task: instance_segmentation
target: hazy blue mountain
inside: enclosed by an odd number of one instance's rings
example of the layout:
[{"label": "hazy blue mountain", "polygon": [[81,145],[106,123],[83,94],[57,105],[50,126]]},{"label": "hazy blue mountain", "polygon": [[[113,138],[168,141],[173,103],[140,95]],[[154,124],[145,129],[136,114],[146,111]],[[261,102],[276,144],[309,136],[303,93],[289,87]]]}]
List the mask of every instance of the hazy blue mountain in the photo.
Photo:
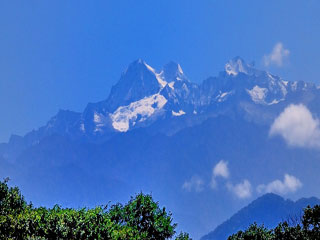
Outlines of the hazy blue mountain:
[{"label": "hazy blue mountain", "polygon": [[[0,177],[12,177],[12,183],[20,186],[25,196],[36,204],[50,205],[58,203],[70,206],[96,205],[113,201],[126,201],[129,196],[141,191],[152,192],[158,200],[174,213],[174,217],[181,227],[191,233],[196,239],[208,232],[246,204],[251,198],[239,201],[227,190],[226,183],[220,182],[218,189],[211,189],[209,183],[211,179],[213,166],[223,159],[228,161],[233,184],[248,178],[252,185],[252,197],[256,196],[255,186],[282,178],[286,172],[299,178],[303,183],[303,187],[296,197],[320,194],[316,186],[320,184],[318,176],[320,154],[318,150],[288,147],[280,137],[269,137],[270,126],[276,117],[291,103],[304,103],[316,117],[320,115],[320,90],[312,83],[286,81],[265,71],[257,69],[237,56],[227,63],[224,70],[216,77],[209,77],[200,84],[192,83],[185,75],[180,65],[173,62],[166,65],[158,72],[142,60],[138,60],[129,65],[106,99],[96,103],[89,103],[82,113],[78,113],[68,110],[61,110],[49,120],[47,124],[22,136],[13,135],[7,143],[0,144]],[[200,192],[188,191],[182,188],[183,184],[194,176],[200,176],[204,183]]]},{"label": "hazy blue mountain", "polygon": [[289,221],[289,223],[295,223],[299,222],[303,213],[303,209],[309,205],[313,206],[320,203],[320,199],[314,197],[308,198],[303,198],[297,201],[287,200],[275,194],[270,193],[262,196],[255,200],[247,206],[243,208],[235,214],[229,219],[221,224],[213,231],[206,235],[201,238],[201,240],[225,240],[231,235],[241,230],[245,230],[249,226],[255,222],[259,225],[263,224],[266,228],[273,228],[277,226],[280,222],[285,221]]}]

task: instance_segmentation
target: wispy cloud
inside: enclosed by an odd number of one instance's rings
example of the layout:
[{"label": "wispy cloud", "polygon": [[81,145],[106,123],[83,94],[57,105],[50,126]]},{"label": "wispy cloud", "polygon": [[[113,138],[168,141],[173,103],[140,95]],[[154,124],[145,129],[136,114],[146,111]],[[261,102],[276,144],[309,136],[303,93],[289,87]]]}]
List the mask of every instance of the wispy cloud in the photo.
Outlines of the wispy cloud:
[{"label": "wispy cloud", "polygon": [[306,106],[300,104],[298,105],[289,105],[275,120],[272,125],[270,129],[270,136],[281,135],[284,139],[288,145],[302,147],[309,147],[316,148],[320,147],[320,135],[319,120],[314,118],[309,110]]},{"label": "wispy cloud", "polygon": [[252,189],[251,184],[248,180],[242,180],[244,181],[234,185],[233,184],[229,183],[227,185],[228,190],[235,194],[238,198],[243,199],[251,197],[252,193]]},{"label": "wispy cloud", "polygon": [[301,181],[297,178],[291,175],[285,173],[283,181],[279,180],[275,180],[267,184],[266,185],[262,184],[257,187],[257,191],[260,193],[275,193],[284,195],[284,194],[296,192],[298,189],[302,187],[302,185]]},{"label": "wispy cloud", "polygon": [[192,176],[190,180],[184,182],[183,186],[182,184],[182,189],[183,189],[189,192],[193,191],[198,192],[202,192],[204,189],[204,182],[199,176],[195,175],[193,176]]},{"label": "wispy cloud", "polygon": [[290,51],[289,50],[284,48],[283,44],[280,42],[278,42],[274,47],[271,53],[264,56],[264,62],[265,66],[275,65],[279,67],[280,67],[283,65],[284,59],[288,57],[290,55]]}]

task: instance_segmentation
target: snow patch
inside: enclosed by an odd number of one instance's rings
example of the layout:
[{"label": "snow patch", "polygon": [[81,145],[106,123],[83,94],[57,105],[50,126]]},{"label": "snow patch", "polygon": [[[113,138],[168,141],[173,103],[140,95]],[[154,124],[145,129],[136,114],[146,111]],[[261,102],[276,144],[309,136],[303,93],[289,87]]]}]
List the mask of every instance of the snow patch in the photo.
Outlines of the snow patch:
[{"label": "snow patch", "polygon": [[155,76],[156,74],[156,78],[163,89],[167,84],[167,82],[163,79],[162,79],[161,75],[156,73]]},{"label": "snow patch", "polygon": [[250,95],[252,100],[256,103],[265,103],[266,93],[267,95],[268,89],[264,88],[262,88],[256,85],[256,86],[252,87],[254,88],[250,90],[247,89],[248,94]]},{"label": "snow patch", "polygon": [[148,70],[155,74],[157,80],[163,89],[167,84],[167,82],[162,78],[162,74],[161,73],[157,73],[155,69],[154,69],[150,66],[148,64],[144,63]]},{"label": "snow patch", "polygon": [[286,88],[286,85],[281,85],[281,90],[284,98],[286,96],[288,92]]},{"label": "snow patch", "polygon": [[221,93],[220,91],[220,93],[216,98],[216,99],[218,102],[222,102],[226,100],[229,95],[233,93],[233,91],[228,91],[230,92],[225,92]]},{"label": "snow patch", "polygon": [[238,58],[231,60],[225,65],[225,70],[228,75],[232,75],[236,76],[240,72],[247,74],[248,74],[247,66],[245,66],[245,64],[242,59]]},{"label": "snow patch", "polygon": [[185,114],[186,114],[183,110],[179,110],[179,112],[176,112],[172,110],[172,115],[178,117],[176,116],[181,116]]},{"label": "snow patch", "polygon": [[286,86],[288,86],[288,81],[286,81],[282,80],[282,83]]},{"label": "snow patch", "polygon": [[81,123],[80,126],[80,130],[81,132],[85,132],[85,128],[84,123]]},{"label": "snow patch", "polygon": [[174,90],[174,86],[175,82],[173,81],[174,82],[171,82],[167,85],[173,90]]},{"label": "snow patch", "polygon": [[[184,74],[184,73],[179,63],[178,66],[178,70],[180,74]],[[179,79],[178,78],[178,80],[179,80]]]},{"label": "snow patch", "polygon": [[95,124],[95,127],[94,132],[101,132],[103,127],[105,126],[106,122],[106,117],[103,115],[96,112],[94,112],[93,120]]},{"label": "snow patch", "polygon": [[292,91],[296,91],[297,89],[298,83],[299,82],[295,81],[291,84],[291,87]]},{"label": "snow patch", "polygon": [[130,127],[130,123],[133,127],[137,122],[142,122],[148,119],[152,115],[164,107],[167,102],[166,98],[158,93],[135,102],[133,102],[127,106],[121,106],[113,113],[109,115],[111,119],[113,128],[121,132],[127,132]]}]

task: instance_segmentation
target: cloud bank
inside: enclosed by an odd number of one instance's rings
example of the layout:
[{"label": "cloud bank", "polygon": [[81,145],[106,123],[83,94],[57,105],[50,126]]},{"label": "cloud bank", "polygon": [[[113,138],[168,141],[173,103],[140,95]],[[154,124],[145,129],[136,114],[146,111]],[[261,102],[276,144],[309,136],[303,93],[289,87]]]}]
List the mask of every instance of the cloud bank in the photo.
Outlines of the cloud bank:
[{"label": "cloud bank", "polygon": [[[228,167],[228,162],[221,160],[213,167],[211,181],[209,185],[212,189],[216,189],[217,185],[216,178],[221,178],[225,181],[225,185],[226,189],[240,199],[246,199],[252,197],[255,187],[253,187],[249,180],[245,179],[235,184],[234,184],[226,180],[230,177],[230,173]],[[300,180],[294,176],[288,174],[284,174],[283,180],[277,179],[269,183],[265,184],[261,184],[256,187],[256,192],[260,194],[269,193],[274,193],[282,195],[295,192],[303,186]],[[184,182],[182,186],[182,189],[189,192],[194,192],[199,193],[205,190],[208,185],[202,178],[197,175],[193,175],[191,179]]]},{"label": "cloud bank", "polygon": [[306,106],[301,104],[297,105],[292,104],[287,107],[275,120],[272,125],[270,129],[270,136],[281,135],[279,136],[283,137],[287,144],[291,146],[303,147],[320,148],[320,135],[319,120],[314,118],[311,113]]},{"label": "cloud bank", "polygon": [[290,53],[290,51],[289,50],[284,48],[283,44],[280,42],[278,42],[274,47],[271,53],[264,56],[264,65],[266,66],[275,65],[279,67],[280,67],[283,65],[284,59],[288,57]]},{"label": "cloud bank", "polygon": [[301,181],[297,178],[291,175],[285,173],[283,181],[279,180],[275,180],[266,185],[262,184],[257,187],[257,191],[260,193],[274,193],[284,195],[284,194],[293,193],[297,191],[298,189],[302,187],[302,185]]}]

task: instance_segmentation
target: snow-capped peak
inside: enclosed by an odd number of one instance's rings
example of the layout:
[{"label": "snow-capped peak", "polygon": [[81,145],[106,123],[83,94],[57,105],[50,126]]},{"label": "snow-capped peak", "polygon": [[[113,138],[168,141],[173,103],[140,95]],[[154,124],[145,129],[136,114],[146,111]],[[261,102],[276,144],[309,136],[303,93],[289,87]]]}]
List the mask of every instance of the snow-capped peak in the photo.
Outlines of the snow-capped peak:
[{"label": "snow-capped peak", "polygon": [[225,71],[228,75],[232,75],[236,76],[237,74],[241,72],[242,73],[249,74],[252,72],[253,68],[253,66],[249,64],[246,63],[243,59],[239,57],[236,57],[226,63],[225,67]]},{"label": "snow-capped peak", "polygon": [[153,74],[156,78],[161,88],[165,87],[167,83],[162,76],[161,73],[157,73],[157,71],[149,65],[143,60],[141,59],[137,59],[139,60],[134,61],[129,67],[127,71],[131,68],[131,70],[134,69],[144,68],[146,69]]},{"label": "snow-capped peak", "polygon": [[157,93],[167,85],[167,83],[155,69],[154,69],[141,59],[138,59],[129,65],[127,69],[122,75],[120,79],[116,85],[112,88],[111,92],[107,101],[108,111],[113,111],[120,106],[124,106],[148,96],[150,96]]}]

